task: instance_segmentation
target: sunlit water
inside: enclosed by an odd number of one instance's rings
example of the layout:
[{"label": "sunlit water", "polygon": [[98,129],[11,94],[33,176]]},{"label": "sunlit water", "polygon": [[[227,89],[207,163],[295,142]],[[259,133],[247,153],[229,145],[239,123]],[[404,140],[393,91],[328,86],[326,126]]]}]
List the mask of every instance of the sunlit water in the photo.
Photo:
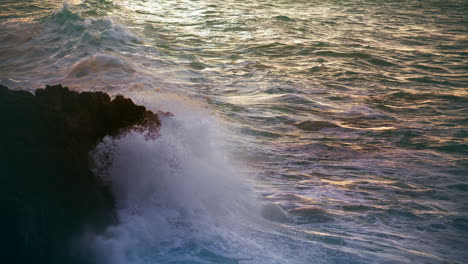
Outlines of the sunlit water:
[{"label": "sunlit water", "polygon": [[0,83],[15,89],[32,89],[55,83],[65,84],[76,90],[102,90],[112,94],[121,93],[154,110],[172,111],[176,117],[164,120],[160,139],[149,141],[136,132],[116,141],[108,140],[100,144],[93,155],[98,160],[103,153],[114,153],[111,164],[102,163],[95,168],[111,186],[118,201],[120,225],[111,227],[105,235],[89,235],[88,244],[96,253],[96,259],[103,263],[466,263],[468,259],[468,65],[468,5],[465,0],[429,1],[372,1],[292,0],[264,1],[205,0],[67,1],[5,1],[0,2]]}]

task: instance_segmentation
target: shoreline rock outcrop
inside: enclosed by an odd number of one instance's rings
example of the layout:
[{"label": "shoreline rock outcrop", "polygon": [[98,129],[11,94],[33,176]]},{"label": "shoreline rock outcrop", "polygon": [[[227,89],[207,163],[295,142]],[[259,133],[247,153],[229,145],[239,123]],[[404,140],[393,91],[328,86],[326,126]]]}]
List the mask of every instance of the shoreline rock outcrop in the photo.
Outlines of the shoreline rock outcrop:
[{"label": "shoreline rock outcrop", "polygon": [[110,96],[102,92],[76,92],[60,85],[50,86],[36,90],[34,94],[24,91],[14,91],[0,84],[0,210],[2,214],[0,221],[0,232],[2,236],[2,260],[7,263],[93,263],[85,255],[70,249],[76,238],[85,230],[97,232],[116,222],[114,199],[108,187],[93,174],[89,165],[89,153],[100,140],[107,136],[116,136],[132,129],[145,130],[148,135],[156,138],[160,124],[158,115],[122,96],[118,96],[111,100]]}]

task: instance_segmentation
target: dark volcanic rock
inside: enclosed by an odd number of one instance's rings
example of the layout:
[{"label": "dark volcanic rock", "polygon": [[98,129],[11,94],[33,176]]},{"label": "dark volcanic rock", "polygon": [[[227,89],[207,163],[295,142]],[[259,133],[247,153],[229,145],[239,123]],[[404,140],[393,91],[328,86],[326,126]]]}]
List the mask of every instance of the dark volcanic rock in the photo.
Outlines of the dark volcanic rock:
[{"label": "dark volcanic rock", "polygon": [[104,136],[116,136],[131,129],[146,130],[149,137],[156,137],[160,124],[158,115],[148,111],[145,107],[136,105],[129,99],[119,96],[112,100],[107,94],[100,92],[75,92],[59,85],[36,90],[35,95],[24,91],[13,91],[0,85],[0,210],[1,258],[4,263],[93,263],[84,257],[88,252],[79,253],[71,247],[80,234],[86,231],[98,232],[116,221],[113,198],[109,190],[89,169],[89,153]]}]

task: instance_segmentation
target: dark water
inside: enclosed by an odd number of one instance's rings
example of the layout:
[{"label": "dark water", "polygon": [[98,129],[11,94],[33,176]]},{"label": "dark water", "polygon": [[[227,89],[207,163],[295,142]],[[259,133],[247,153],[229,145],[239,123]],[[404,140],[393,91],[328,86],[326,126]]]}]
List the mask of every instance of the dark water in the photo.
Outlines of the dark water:
[{"label": "dark water", "polygon": [[0,7],[0,83],[18,89],[32,89],[51,83],[62,83],[76,90],[101,90],[113,94],[121,93],[153,109],[172,111],[176,117],[165,124],[160,139],[150,142],[137,134],[100,145],[94,155],[108,151],[116,152],[113,166],[106,175],[119,200],[122,225],[109,228],[109,234],[90,239],[100,261],[106,263],[465,263],[468,259],[468,66],[468,4],[464,0],[442,1],[237,1],[227,0],[115,1],[1,1]]}]

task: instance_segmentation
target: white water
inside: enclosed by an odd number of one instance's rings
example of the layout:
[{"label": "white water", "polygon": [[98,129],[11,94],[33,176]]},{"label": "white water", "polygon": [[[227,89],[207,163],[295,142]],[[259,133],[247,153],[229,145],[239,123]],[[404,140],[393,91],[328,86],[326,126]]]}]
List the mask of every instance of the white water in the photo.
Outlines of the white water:
[{"label": "white water", "polygon": [[[246,214],[255,214],[256,210],[252,193],[242,181],[242,175],[234,169],[222,147],[220,129],[214,119],[197,109],[186,109],[188,115],[164,118],[159,137],[155,140],[147,139],[142,133],[132,132],[116,140],[108,138],[98,145],[94,154],[98,171],[106,182],[110,184],[117,203],[120,224],[110,228],[104,236],[95,237],[99,262],[114,263],[146,263],[162,258],[174,251],[194,245],[199,246],[199,241],[208,242],[214,238],[224,244],[214,245],[213,254],[218,250],[230,250],[216,248],[229,245],[243,235],[237,232]],[[179,257],[183,258],[189,252],[182,252]],[[232,251],[234,258],[237,252]]]}]

